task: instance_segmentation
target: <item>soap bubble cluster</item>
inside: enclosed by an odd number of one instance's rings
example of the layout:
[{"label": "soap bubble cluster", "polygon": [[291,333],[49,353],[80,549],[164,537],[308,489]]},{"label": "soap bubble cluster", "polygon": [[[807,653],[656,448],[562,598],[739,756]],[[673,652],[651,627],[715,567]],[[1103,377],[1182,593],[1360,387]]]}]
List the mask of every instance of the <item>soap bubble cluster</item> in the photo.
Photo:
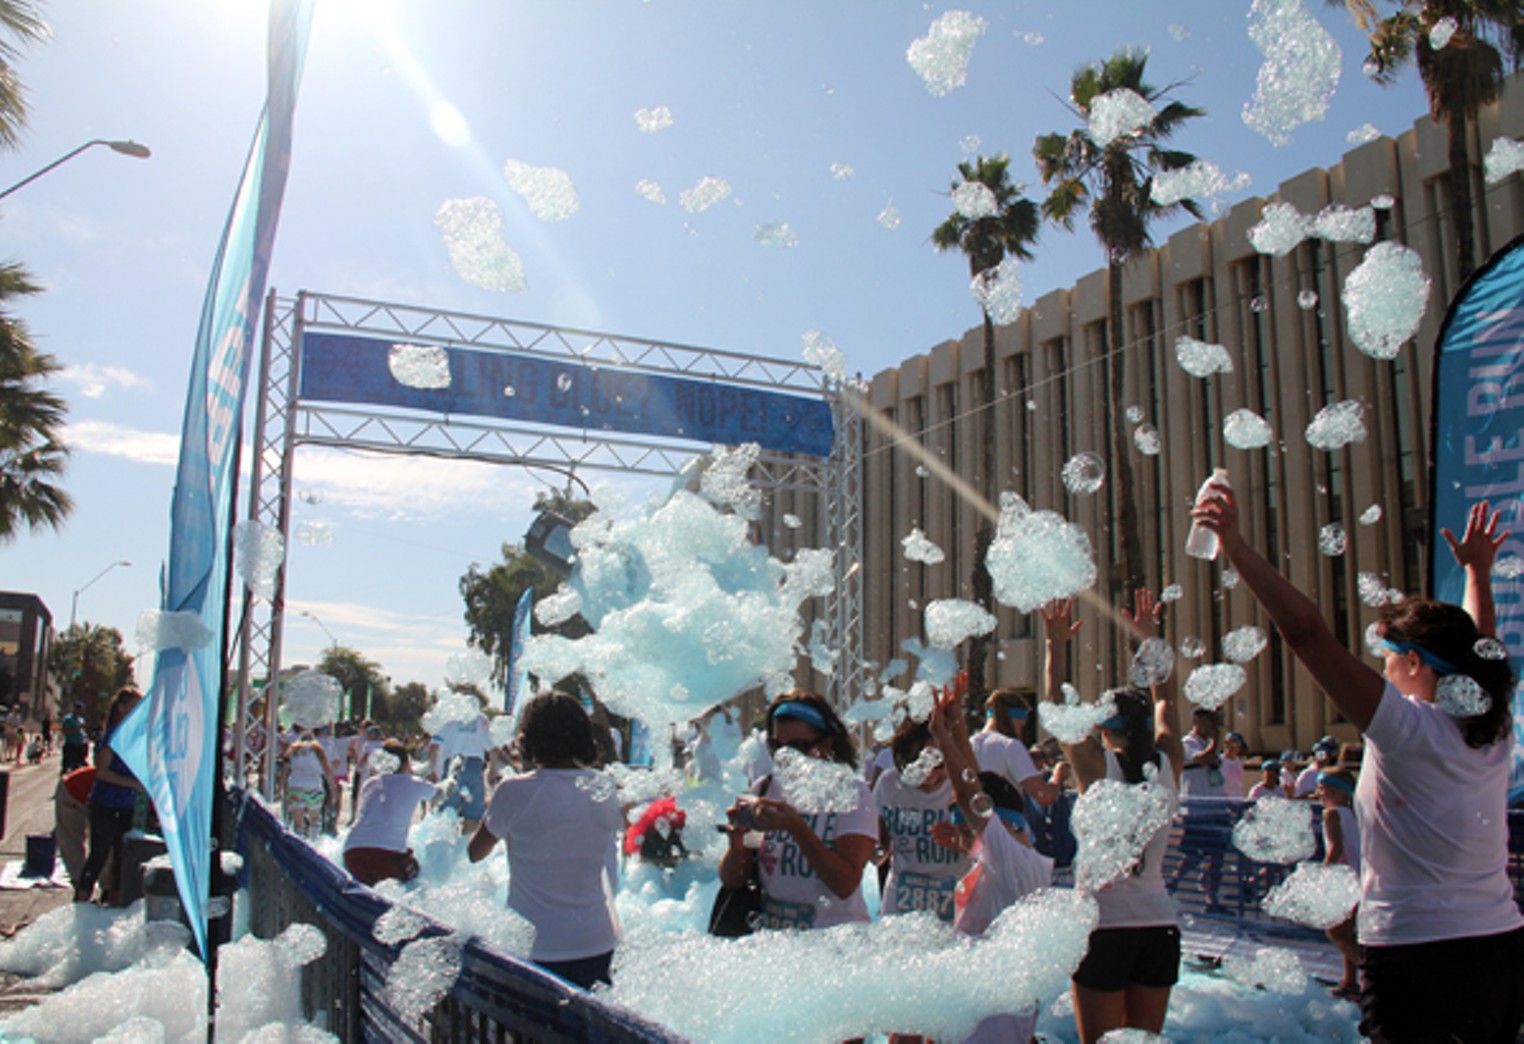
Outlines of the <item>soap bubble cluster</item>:
[{"label": "soap bubble cluster", "polygon": [[574,780],[574,788],[588,795],[592,801],[601,804],[615,799],[618,793],[618,782],[610,772],[588,771],[578,775]]},{"label": "soap bubble cluster", "polygon": [[1240,664],[1249,662],[1259,655],[1266,647],[1268,643],[1267,635],[1260,627],[1247,625],[1231,631],[1222,637],[1221,644],[1224,657],[1230,662]]},{"label": "soap bubble cluster", "polygon": [[491,657],[478,648],[471,648],[463,652],[451,654],[445,661],[444,677],[447,684],[452,685],[474,686],[483,690],[489,685],[493,664]]},{"label": "soap bubble cluster", "polygon": [[1380,504],[1371,504],[1359,517],[1359,523],[1366,526],[1373,525],[1380,521],[1383,515],[1383,511]]},{"label": "soap bubble cluster", "polygon": [[1187,373],[1194,377],[1203,378],[1215,373],[1231,373],[1233,369],[1232,361],[1227,349],[1223,345],[1208,343],[1182,334],[1176,341],[1176,357],[1179,364]]},{"label": "soap bubble cluster", "polygon": [[1339,81],[1342,52],[1334,38],[1304,9],[1300,0],[1255,0],[1249,14],[1249,36],[1266,58],[1259,71],[1254,96],[1243,108],[1243,123],[1263,135],[1276,147],[1291,143],[1291,131],[1305,123],[1323,119]]},{"label": "soap bubble cluster", "polygon": [[839,380],[847,378],[848,372],[848,365],[846,356],[836,345],[831,337],[820,331],[811,330],[805,333],[802,339],[802,356],[806,362],[821,369],[828,375]]},{"label": "soap bubble cluster", "polygon": [[1313,234],[1329,242],[1350,242],[1369,244],[1375,239],[1376,227],[1374,209],[1367,207],[1352,208],[1338,204],[1329,204],[1313,218],[1312,225]]},{"label": "soap bubble cluster", "polygon": [[798,236],[787,222],[773,223],[757,226],[754,232],[754,240],[763,246],[788,248],[798,246],[799,242]]},{"label": "soap bubble cluster", "polygon": [[996,325],[1007,325],[1019,318],[1022,302],[1022,288],[1019,263],[1015,256],[1007,256],[997,265],[974,276],[970,286],[971,295]]},{"label": "soap bubble cluster", "polygon": [[919,787],[924,784],[934,770],[943,764],[943,754],[934,744],[927,744],[921,751],[915,760],[904,768],[901,774],[901,780],[907,787]]},{"label": "soap bubble cluster", "polygon": [[1506,646],[1496,638],[1488,637],[1482,637],[1473,645],[1473,650],[1478,657],[1485,660],[1501,660],[1506,659],[1508,655]]},{"label": "soap bubble cluster", "polygon": [[682,191],[679,197],[679,202],[683,209],[692,214],[698,214],[729,197],[733,191],[729,182],[718,177],[706,176],[698,181],[693,188]]},{"label": "soap bubble cluster", "polygon": [[1272,889],[1263,902],[1261,907],[1268,915],[1313,928],[1324,930],[1345,921],[1360,899],[1360,884],[1354,872],[1347,864],[1330,864],[1302,862],[1288,878]]},{"label": "soap bubble cluster", "polygon": [[828,760],[813,758],[784,746],[777,751],[774,758],[775,776],[781,786],[784,800],[803,813],[850,812],[857,808],[861,799],[858,777],[851,766]]},{"label": "soap bubble cluster", "polygon": [[1145,849],[1155,834],[1172,820],[1177,810],[1177,802],[1174,792],[1151,779],[1135,785],[1107,778],[1093,782],[1079,798],[1072,810],[1071,825],[1078,844],[1074,863],[1076,888],[1092,892],[1122,877],[1142,858]]},{"label": "soap bubble cluster", "polygon": [[377,919],[372,928],[372,937],[386,945],[393,945],[410,941],[420,935],[430,925],[427,918],[403,905],[398,904],[391,907]]},{"label": "soap bubble cluster", "polygon": [[1254,861],[1289,865],[1312,857],[1316,849],[1315,822],[1315,804],[1278,797],[1265,797],[1247,805],[1242,818],[1232,828],[1232,842],[1235,848]]},{"label": "soap bubble cluster", "polygon": [[1080,702],[1078,691],[1066,683],[1063,687],[1064,703],[1044,702],[1039,705],[1039,717],[1043,728],[1064,744],[1075,745],[1089,737],[1096,727],[1117,713],[1114,701],[1105,696],[1092,703]]},{"label": "soap bubble cluster", "polygon": [[1181,656],[1190,659],[1198,659],[1205,654],[1207,648],[1205,642],[1197,636],[1187,636],[1179,643],[1179,652]]},{"label": "soap bubble cluster", "polygon": [[649,202],[659,205],[664,205],[667,201],[665,193],[660,183],[650,179],[642,179],[635,185],[636,193]]},{"label": "soap bubble cluster", "polygon": [[1508,555],[1495,560],[1493,572],[1504,579],[1514,579],[1524,574],[1524,556],[1514,555]]},{"label": "soap bubble cluster", "polygon": [[495,202],[485,197],[447,200],[435,214],[435,224],[442,234],[452,265],[459,276],[473,286],[492,291],[522,293],[528,288],[522,259],[503,238],[504,221],[501,210]]},{"label": "soap bubble cluster", "polygon": [[1493,140],[1483,160],[1485,183],[1490,186],[1502,181],[1510,175],[1524,168],[1524,142],[1504,137],[1500,137]]},{"label": "soap bubble cluster", "polygon": [[1184,696],[1197,706],[1210,710],[1216,709],[1234,695],[1246,683],[1247,675],[1243,667],[1236,663],[1206,664],[1195,668],[1187,678],[1184,688]]},{"label": "soap bubble cluster", "polygon": [[672,125],[673,119],[670,107],[663,105],[650,108],[643,108],[636,111],[634,115],[635,120],[641,132],[651,134],[658,132]]},{"label": "soap bubble cluster", "polygon": [[919,528],[915,528],[901,541],[906,559],[928,565],[935,565],[945,560],[945,553],[940,547],[926,537]]},{"label": "soap bubble cluster", "polygon": [[843,162],[832,162],[829,168],[831,175],[834,180],[842,181],[851,179],[855,174],[855,169],[851,164]]},{"label": "soap bubble cluster", "polygon": [[1485,714],[1491,707],[1491,697],[1475,679],[1466,674],[1452,673],[1439,678],[1435,690],[1435,704],[1452,717],[1463,718]]},{"label": "soap bubble cluster", "polygon": [[1091,99],[1088,114],[1088,134],[1095,143],[1104,148],[1119,139],[1133,135],[1147,128],[1159,115],[1149,101],[1131,89],[1117,88]]},{"label": "soap bubble cluster", "polygon": [[1378,360],[1395,359],[1403,343],[1415,335],[1426,311],[1432,285],[1430,278],[1423,269],[1421,256],[1415,251],[1396,242],[1386,241],[1372,247],[1344,283],[1342,296],[1350,338],[1362,352]]},{"label": "soap bubble cluster", "polygon": [[1346,141],[1352,145],[1361,145],[1377,139],[1381,136],[1380,131],[1372,124],[1368,122],[1346,134]]},{"label": "soap bubble cluster", "polygon": [[1452,16],[1444,16],[1436,21],[1430,28],[1428,34],[1428,42],[1431,49],[1436,51],[1445,47],[1450,41],[1458,27],[1457,19]]},{"label": "soap bubble cluster", "polygon": [[761,491],[750,482],[749,476],[760,454],[760,447],[754,443],[747,443],[729,450],[722,450],[712,455],[700,478],[700,495],[711,503],[728,507],[744,519],[755,520],[760,516]]},{"label": "soap bubble cluster", "polygon": [[1161,604],[1168,604],[1180,600],[1184,594],[1182,585],[1178,583],[1173,583],[1165,586],[1161,591],[1158,600]]},{"label": "soap bubble cluster", "polygon": [[1156,174],[1151,189],[1151,200],[1163,207],[1185,199],[1208,200],[1229,193],[1241,191],[1250,186],[1250,176],[1242,172],[1226,176],[1215,163],[1207,160],[1197,160],[1184,167],[1174,171],[1161,171]]},{"label": "soap bubble cluster", "polygon": [[955,210],[962,216],[972,222],[997,215],[999,209],[996,197],[992,189],[981,181],[973,180],[962,183],[952,191],[952,200]]},{"label": "soap bubble cluster", "polygon": [[996,535],[986,557],[997,601],[1021,612],[1030,612],[1052,600],[1069,597],[1094,585],[1097,578],[1097,569],[1089,537],[1083,528],[1050,511],[1034,511],[1018,496],[1005,492],[1001,497],[1001,512]]},{"label": "soap bubble cluster", "polygon": [[139,615],[135,632],[138,645],[145,650],[160,651],[170,649],[178,649],[189,651],[212,644],[213,634],[201,620],[199,614],[192,611],[169,612],[157,610],[145,610]]},{"label": "soap bubble cluster", "polygon": [[1362,602],[1366,605],[1372,607],[1379,607],[1388,604],[1391,600],[1390,593],[1384,582],[1375,573],[1362,572],[1357,575],[1357,589]]},{"label": "soap bubble cluster", "polygon": [[1125,418],[1129,423],[1136,424],[1142,421],[1145,415],[1144,411],[1141,406],[1132,405],[1127,407],[1124,413]]},{"label": "soap bubble cluster", "polygon": [[1329,523],[1321,528],[1318,539],[1318,546],[1321,553],[1326,556],[1335,557],[1343,555],[1347,549],[1348,543],[1347,535],[1343,526],[1338,523]]},{"label": "soap bubble cluster", "polygon": [[1147,688],[1167,682],[1174,670],[1175,651],[1163,638],[1152,636],[1141,641],[1132,659],[1129,674],[1131,684],[1140,688]]},{"label": "soap bubble cluster", "polygon": [[386,971],[384,993],[388,1004],[405,1020],[414,1021],[429,1013],[454,985],[462,969],[463,938],[453,934],[414,939],[406,944],[396,959]]},{"label": "soap bubble cluster", "polygon": [[1363,442],[1366,436],[1366,430],[1363,423],[1363,405],[1354,400],[1345,400],[1325,407],[1316,415],[1305,431],[1306,441],[1316,448],[1332,451],[1352,443]]},{"label": "soap bubble cluster", "polygon": [[1081,451],[1068,460],[1061,471],[1061,478],[1066,488],[1075,495],[1087,495],[1095,493],[1103,486],[1106,475],[1106,466],[1103,458],[1091,451]]},{"label": "soap bubble cluster", "polygon": [[542,221],[557,222],[571,218],[579,208],[580,201],[570,176],[563,170],[553,167],[538,167],[515,160],[507,160],[504,171],[511,189],[525,200],[533,214]]},{"label": "soap bubble cluster", "polygon": [[898,228],[902,221],[902,214],[898,207],[891,202],[878,214],[876,219],[878,224],[885,229],[892,231]]},{"label": "soap bubble cluster", "polygon": [[1244,407],[1234,411],[1225,418],[1223,425],[1224,440],[1236,448],[1246,450],[1262,448],[1273,442],[1273,430],[1267,421],[1255,412]]},{"label": "soap bubble cluster", "polygon": [[941,97],[966,83],[968,65],[975,42],[986,30],[987,24],[984,19],[963,11],[948,11],[933,22],[927,35],[914,40],[907,51],[907,59],[912,68],[920,75],[931,95]]},{"label": "soap bubble cluster", "polygon": [[1317,292],[1310,289],[1300,291],[1297,297],[1297,304],[1300,309],[1304,311],[1311,310],[1317,306],[1319,299]]},{"label": "soap bubble cluster", "polygon": [[1275,947],[1264,947],[1255,952],[1252,956],[1231,952],[1223,957],[1222,970],[1224,975],[1248,990],[1263,989],[1286,996],[1296,996],[1305,992],[1308,984],[1308,976],[1294,950]]},{"label": "soap bubble cluster", "polygon": [[1287,203],[1270,203],[1263,208],[1260,221],[1249,229],[1248,236],[1251,244],[1257,252],[1277,256],[1284,256],[1312,234],[1312,221],[1293,206]]},{"label": "soap bubble cluster", "polygon": [[234,559],[237,573],[255,594],[266,599],[273,597],[276,576],[285,559],[285,540],[279,529],[246,519],[234,525]]},{"label": "soap bubble cluster", "polygon": [[1161,438],[1157,429],[1153,424],[1142,423],[1134,431],[1134,443],[1139,452],[1147,456],[1157,456],[1161,450]]},{"label": "soap bubble cluster", "polygon": [[309,669],[300,672],[283,683],[281,689],[281,703],[287,718],[293,725],[314,729],[337,720],[344,691],[338,679],[319,670]]},{"label": "soap bubble cluster", "polygon": [[925,610],[925,623],[927,640],[934,648],[951,649],[967,638],[991,633],[997,625],[996,617],[974,602],[960,599],[939,599],[930,603]]},{"label": "soap bubble cluster", "polygon": [[404,344],[399,343],[391,345],[388,355],[388,369],[393,378],[399,383],[407,387],[419,389],[437,389],[449,387],[451,382],[448,350],[440,346]]}]

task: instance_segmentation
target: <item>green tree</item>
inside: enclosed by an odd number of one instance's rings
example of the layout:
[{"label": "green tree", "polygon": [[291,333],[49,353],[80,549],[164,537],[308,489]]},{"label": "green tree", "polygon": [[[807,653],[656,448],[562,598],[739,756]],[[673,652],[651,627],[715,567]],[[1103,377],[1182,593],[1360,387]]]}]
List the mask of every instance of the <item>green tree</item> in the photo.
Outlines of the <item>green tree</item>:
[{"label": "green tree", "polygon": [[[459,589],[465,605],[464,617],[469,629],[468,642],[493,659],[492,680],[498,687],[506,683],[508,664],[512,651],[514,614],[523,592],[532,586],[542,596],[551,593],[561,579],[526,551],[522,544],[504,543],[501,548],[502,560],[486,568],[473,562],[459,581]],[[534,505],[536,511],[552,510],[573,522],[578,522],[592,514],[596,507],[589,501],[572,499],[567,493],[552,491],[537,495]]]},{"label": "green tree", "polygon": [[[1403,0],[1388,17],[1379,16],[1374,0],[1345,0],[1345,5],[1370,41],[1369,62],[1377,82],[1390,87],[1409,63],[1415,64],[1427,95],[1432,118],[1445,127],[1448,141],[1447,198],[1456,244],[1457,285],[1463,284],[1476,268],[1476,253],[1472,190],[1475,173],[1468,150],[1469,130],[1483,107],[1497,100],[1502,90],[1505,52],[1517,67],[1524,26],[1524,0]],[[1430,33],[1445,18],[1454,22],[1454,32],[1442,47],[1431,46]]]},{"label": "green tree", "polygon": [[[961,179],[952,183],[954,193],[967,182],[986,185],[994,199],[993,213],[972,219],[957,209],[932,232],[931,241],[937,251],[959,250],[967,259],[972,279],[993,272],[1008,256],[1030,261],[1041,222],[1038,205],[1024,197],[1021,187],[1010,182],[1008,153],[993,157],[980,156],[957,164]],[[987,307],[981,305],[983,328],[983,368],[979,381],[981,456],[978,489],[988,509],[996,504],[995,475],[995,406],[997,386],[995,364],[995,325]],[[976,602],[988,612],[994,613],[992,580],[985,560],[993,539],[994,523],[984,515],[976,533],[971,588]],[[971,698],[982,699],[986,691],[988,653],[994,634],[973,637],[967,648]]]},{"label": "green tree", "polygon": [[[1041,134],[1034,143],[1034,157],[1049,194],[1042,205],[1044,215],[1071,231],[1079,211],[1088,209],[1090,227],[1107,253],[1108,348],[1106,367],[1109,391],[1103,420],[1111,435],[1111,486],[1120,539],[1121,590],[1132,590],[1146,583],[1127,431],[1122,416],[1125,387],[1126,340],[1124,322],[1122,269],[1129,258],[1151,245],[1150,225],[1181,210],[1202,219],[1201,207],[1191,198],[1165,206],[1152,201],[1152,187],[1157,173],[1181,169],[1196,160],[1192,154],[1162,147],[1188,119],[1204,115],[1204,110],[1166,99],[1170,88],[1157,88],[1144,82],[1148,51],[1123,48],[1104,62],[1082,67],[1072,76],[1070,98],[1074,114],[1085,124],[1066,133]],[[1094,103],[1106,93],[1123,89],[1132,91],[1150,103],[1156,114],[1139,128],[1102,145],[1091,136],[1088,125]]]},{"label": "green tree", "polygon": [[427,685],[416,681],[410,681],[393,690],[387,702],[389,715],[386,723],[399,731],[408,732],[421,730],[421,719],[433,704],[433,696]]},{"label": "green tree", "polygon": [[57,529],[74,506],[68,494],[53,482],[63,471],[67,450],[58,440],[67,409],[63,400],[40,387],[40,382],[61,368],[51,356],[37,350],[24,323],[11,313],[10,304],[19,296],[35,293],[39,288],[19,265],[0,263],[0,543],[14,540],[23,526],[33,530],[44,525]]},{"label": "green tree", "polygon": [[67,694],[66,707],[76,699],[84,702],[87,721],[93,725],[103,720],[106,700],[122,687],[133,684],[134,657],[125,650],[123,636],[116,628],[82,622],[62,632],[52,643],[47,654],[48,669],[53,676],[61,681]]},{"label": "green tree", "polygon": [[340,713],[353,717],[365,716],[377,721],[389,721],[390,685],[379,664],[366,658],[361,652],[335,643],[325,650],[316,668],[338,680],[347,698],[347,706],[341,708]]},{"label": "green tree", "polygon": [[38,13],[38,6],[25,0],[0,0],[0,148],[13,149],[19,144],[20,135],[29,115],[24,89],[16,72],[15,63],[20,55],[21,45],[46,39],[50,32]]}]

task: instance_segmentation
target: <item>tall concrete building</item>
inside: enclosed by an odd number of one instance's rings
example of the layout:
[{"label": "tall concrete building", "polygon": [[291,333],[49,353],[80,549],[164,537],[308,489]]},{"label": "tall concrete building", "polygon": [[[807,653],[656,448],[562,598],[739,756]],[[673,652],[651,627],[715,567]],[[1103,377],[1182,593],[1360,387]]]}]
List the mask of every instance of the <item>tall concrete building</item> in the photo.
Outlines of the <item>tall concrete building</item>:
[{"label": "tall concrete building", "polygon": [[[1314,600],[1349,648],[1359,649],[1376,612],[1361,600],[1360,579],[1413,594],[1424,590],[1429,557],[1427,467],[1434,340],[1456,290],[1454,234],[1446,210],[1446,131],[1425,117],[1404,134],[1360,144],[1327,169],[1311,169],[1283,183],[1272,196],[1245,200],[1214,221],[1181,230],[1124,268],[1127,397],[1119,416],[1110,415],[1105,378],[1107,299],[1104,269],[1039,299],[996,335],[996,408],[978,410],[984,338],[980,326],[872,377],[867,404],[968,482],[976,480],[984,424],[996,426],[997,486],[1085,527],[1101,574],[1076,645],[1075,682],[1087,697],[1125,678],[1128,650],[1104,607],[1121,605],[1115,470],[1132,469],[1148,585],[1156,592],[1179,584],[1165,634],[1175,645],[1194,635],[1207,649],[1201,660],[1180,660],[1181,670],[1219,659],[1222,636],[1247,624],[1274,631],[1247,591],[1234,588],[1223,566],[1183,554],[1193,496],[1214,467],[1225,467],[1242,498],[1246,536]],[[887,434],[870,428],[865,449],[865,653],[877,665],[902,655],[902,640],[923,634],[922,609],[935,598],[968,598],[977,512]],[[1332,205],[1375,206],[1376,237],[1416,249],[1434,285],[1419,333],[1392,362],[1373,360],[1349,342],[1339,292],[1368,246],[1311,238],[1279,258],[1256,252],[1247,235],[1268,202],[1285,202],[1310,215]],[[1248,665],[1249,682],[1226,706],[1228,721],[1257,750],[1304,749],[1325,732],[1350,740],[1356,735],[1272,633],[1270,645]],[[1484,113],[1472,141],[1479,263],[1524,230],[1524,190],[1517,175],[1484,187],[1480,159],[1495,137],[1524,138],[1524,84],[1514,79],[1501,102]],[[1042,666],[1041,620],[1003,607],[995,636],[991,684],[1037,690]],[[1303,431],[1321,408],[1347,399],[1364,404],[1365,440],[1330,453],[1307,444]],[[1193,378],[1176,362],[1175,344],[1182,335],[1227,346],[1233,372]],[[1094,495],[1072,495],[1059,477],[1066,459],[1086,449],[1106,459],[1109,481]],[[1224,442],[1223,419],[1242,408],[1266,418],[1276,434],[1270,447],[1245,452]],[[812,527],[794,525],[801,506],[780,497],[760,527],[763,536],[807,545]],[[1111,460],[1110,426],[1158,431],[1158,451],[1134,450],[1123,463]],[[905,560],[901,540],[916,527],[946,551],[946,561],[931,567]],[[1319,553],[1319,532],[1336,523],[1348,536],[1342,555]]]}]

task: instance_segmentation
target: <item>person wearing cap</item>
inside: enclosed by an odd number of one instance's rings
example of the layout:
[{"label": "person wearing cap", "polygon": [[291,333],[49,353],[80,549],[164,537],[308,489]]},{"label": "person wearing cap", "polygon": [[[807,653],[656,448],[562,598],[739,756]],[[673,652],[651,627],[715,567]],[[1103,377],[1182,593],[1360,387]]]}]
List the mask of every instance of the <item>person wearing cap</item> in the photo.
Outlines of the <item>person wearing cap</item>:
[{"label": "person wearing cap", "polygon": [[1463,538],[1441,530],[1465,578],[1464,606],[1413,596],[1383,607],[1373,633],[1383,661],[1379,672],[1347,647],[1323,618],[1318,606],[1244,540],[1235,492],[1211,483],[1191,512],[1193,522],[1217,534],[1222,553],[1275,624],[1286,643],[1347,721],[1364,736],[1365,751],[1353,806],[1360,822],[1361,889],[1356,930],[1361,949],[1359,1031],[1369,1039],[1395,1041],[1514,1040],[1524,1019],[1524,922],[1509,875],[1507,798],[1513,753],[1511,708],[1515,677],[1507,659],[1489,655],[1499,629],[1491,585],[1492,566],[1509,532],[1498,533],[1499,516],[1485,501],[1472,505]]},{"label": "person wearing cap", "polygon": [[1247,800],[1254,801],[1269,797],[1284,798],[1288,797],[1282,778],[1282,763],[1276,759],[1267,759],[1261,765],[1262,779],[1248,791]]},{"label": "person wearing cap", "polygon": [[1315,800],[1319,775],[1334,767],[1339,744],[1330,736],[1324,736],[1312,747],[1311,760],[1297,777],[1292,795],[1296,799]]}]

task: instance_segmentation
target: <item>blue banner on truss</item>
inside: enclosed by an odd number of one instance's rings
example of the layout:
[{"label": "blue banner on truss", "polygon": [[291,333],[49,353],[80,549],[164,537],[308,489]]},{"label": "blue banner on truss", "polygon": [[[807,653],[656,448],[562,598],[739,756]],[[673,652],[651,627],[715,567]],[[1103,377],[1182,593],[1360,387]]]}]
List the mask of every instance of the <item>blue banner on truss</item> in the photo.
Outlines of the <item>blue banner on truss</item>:
[{"label": "blue banner on truss", "polygon": [[367,336],[310,331],[303,334],[299,394],[303,400],[400,407],[444,414],[492,417],[577,429],[657,435],[725,445],[756,443],[767,450],[827,457],[834,444],[833,419],[827,400],[701,379],[671,377],[600,364],[474,349],[410,344]]}]

